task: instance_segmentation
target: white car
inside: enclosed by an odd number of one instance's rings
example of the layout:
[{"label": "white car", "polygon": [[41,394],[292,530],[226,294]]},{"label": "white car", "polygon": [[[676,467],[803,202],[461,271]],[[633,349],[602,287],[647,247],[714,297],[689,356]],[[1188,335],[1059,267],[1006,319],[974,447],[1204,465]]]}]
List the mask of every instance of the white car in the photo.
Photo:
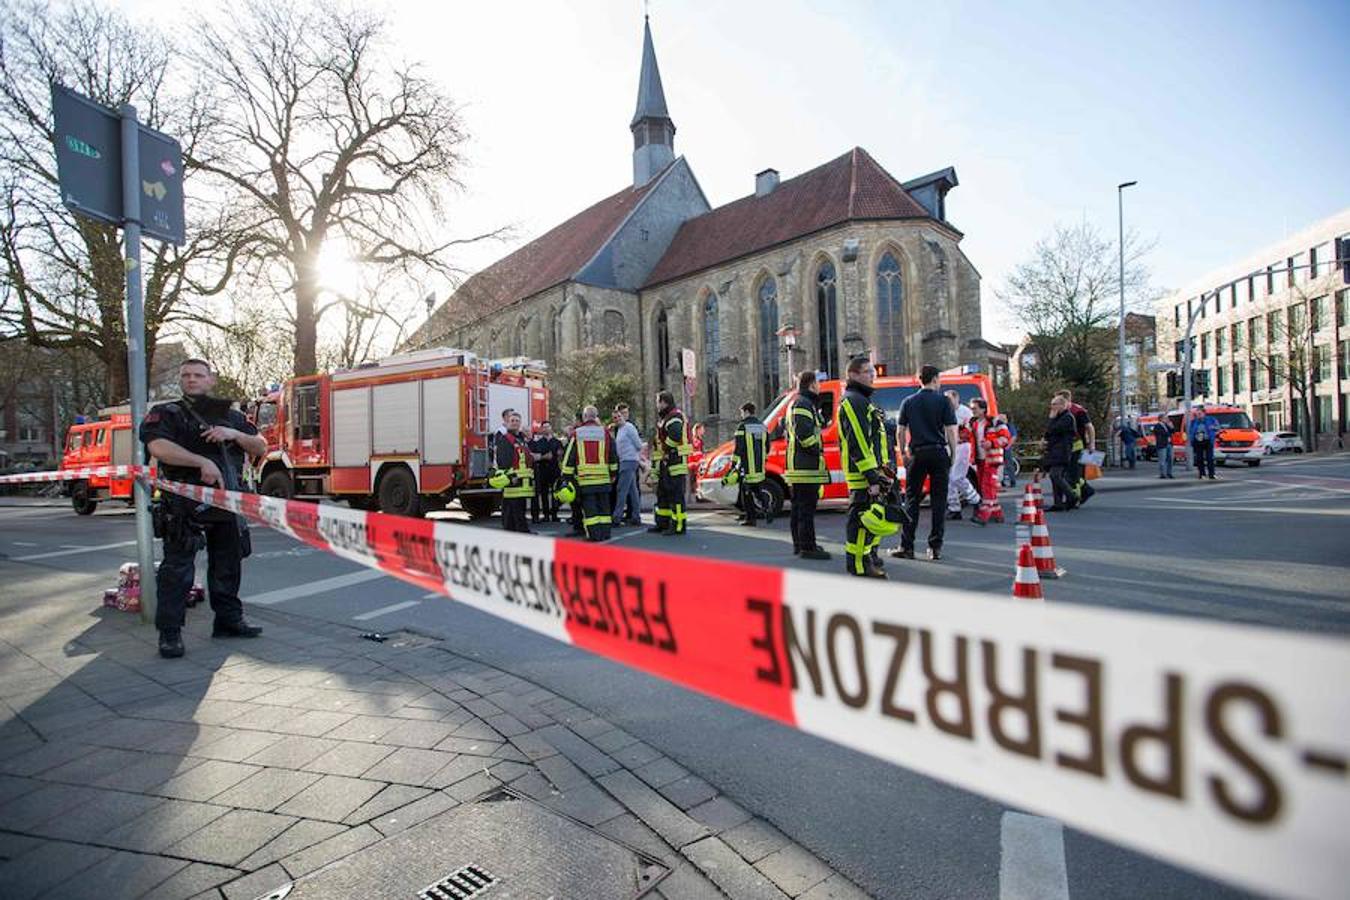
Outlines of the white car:
[{"label": "white car", "polygon": [[1266,454],[1272,454],[1286,452],[1303,453],[1305,448],[1300,436],[1296,432],[1282,431],[1261,432],[1261,443]]}]

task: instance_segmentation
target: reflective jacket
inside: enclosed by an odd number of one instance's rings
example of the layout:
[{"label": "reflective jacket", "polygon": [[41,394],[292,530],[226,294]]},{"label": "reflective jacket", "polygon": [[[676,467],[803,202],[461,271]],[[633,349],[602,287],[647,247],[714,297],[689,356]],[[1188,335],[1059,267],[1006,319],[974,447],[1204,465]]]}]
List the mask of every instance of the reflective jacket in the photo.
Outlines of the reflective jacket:
[{"label": "reflective jacket", "polygon": [[1012,435],[1002,419],[981,419],[976,422],[976,432],[978,440],[978,458],[983,460],[987,464],[993,466],[1001,466],[1004,462],[1004,450],[1012,443]]},{"label": "reflective jacket", "polygon": [[518,433],[507,432],[497,437],[494,448],[496,468],[510,477],[510,483],[502,490],[503,499],[526,498],[534,496],[534,478],[533,463],[525,438]]},{"label": "reflective jacket", "polygon": [[879,440],[883,442],[885,432],[882,419],[873,413],[874,407],[870,400],[872,388],[850,380],[839,406],[836,417],[840,446],[840,457],[846,483],[851,490],[861,490],[881,481],[881,461],[878,454]]},{"label": "reflective jacket", "polygon": [[817,404],[817,394],[810,392],[802,392],[794,399],[785,418],[787,440],[786,463],[786,479],[789,484],[823,484],[829,482],[829,475],[824,456],[821,432],[823,426]]},{"label": "reflective jacket", "polygon": [[765,476],[765,462],[768,432],[762,422],[754,416],[748,416],[739,424],[734,436],[735,457],[744,483],[751,484],[763,483]]},{"label": "reflective jacket", "polygon": [[687,461],[692,449],[688,436],[688,428],[683,413],[677,408],[671,408],[659,422],[656,435],[653,441],[653,457],[663,471],[672,476],[682,476],[688,473]]},{"label": "reflective jacket", "polygon": [[565,451],[561,472],[563,477],[575,480],[583,494],[609,490],[618,469],[618,458],[613,438],[603,426],[595,423],[588,423],[577,427]]}]

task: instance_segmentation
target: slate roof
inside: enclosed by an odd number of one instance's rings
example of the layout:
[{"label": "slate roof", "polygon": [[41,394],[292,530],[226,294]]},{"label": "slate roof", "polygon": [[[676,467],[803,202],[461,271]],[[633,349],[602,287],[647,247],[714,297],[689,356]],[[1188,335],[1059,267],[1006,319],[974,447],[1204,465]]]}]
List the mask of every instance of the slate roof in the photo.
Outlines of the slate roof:
[{"label": "slate roof", "polygon": [[685,222],[643,287],[649,288],[850,220],[930,218],[928,212],[862,148],[856,147],[840,157],[779,184],[771,193],[760,198],[752,194]]},{"label": "slate roof", "polygon": [[637,101],[634,116],[630,125],[635,125],[644,118],[670,119],[654,49],[649,22],[644,23],[644,41]]}]

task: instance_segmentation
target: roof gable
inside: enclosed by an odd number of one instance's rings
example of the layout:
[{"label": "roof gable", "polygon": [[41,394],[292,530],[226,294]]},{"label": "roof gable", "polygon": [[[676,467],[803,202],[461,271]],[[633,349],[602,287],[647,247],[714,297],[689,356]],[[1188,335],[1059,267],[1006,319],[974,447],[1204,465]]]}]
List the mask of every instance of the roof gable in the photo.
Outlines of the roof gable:
[{"label": "roof gable", "polygon": [[825,164],[779,184],[771,193],[763,196],[750,195],[686,222],[647,280],[648,287],[680,278],[726,261],[756,252],[849,220],[929,218],[929,213],[861,147],[856,148]]}]

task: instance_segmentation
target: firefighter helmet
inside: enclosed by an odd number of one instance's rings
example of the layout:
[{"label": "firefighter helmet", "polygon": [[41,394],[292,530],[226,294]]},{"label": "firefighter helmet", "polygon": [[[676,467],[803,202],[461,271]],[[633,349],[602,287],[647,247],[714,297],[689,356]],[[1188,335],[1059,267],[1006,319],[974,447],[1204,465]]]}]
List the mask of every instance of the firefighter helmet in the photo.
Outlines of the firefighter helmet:
[{"label": "firefighter helmet", "polygon": [[904,516],[903,512],[896,504],[884,504],[878,501],[873,503],[861,516],[861,523],[868,532],[878,537],[884,537],[897,533]]},{"label": "firefighter helmet", "polygon": [[496,489],[502,489],[507,487],[510,483],[510,477],[507,472],[498,470],[489,477],[488,482],[489,486]]},{"label": "firefighter helmet", "polygon": [[554,490],[553,495],[560,503],[571,503],[575,501],[577,493],[575,485],[569,481],[564,481]]},{"label": "firefighter helmet", "polygon": [[733,468],[720,479],[721,486],[731,486],[739,484],[741,479],[741,475],[738,469]]}]

